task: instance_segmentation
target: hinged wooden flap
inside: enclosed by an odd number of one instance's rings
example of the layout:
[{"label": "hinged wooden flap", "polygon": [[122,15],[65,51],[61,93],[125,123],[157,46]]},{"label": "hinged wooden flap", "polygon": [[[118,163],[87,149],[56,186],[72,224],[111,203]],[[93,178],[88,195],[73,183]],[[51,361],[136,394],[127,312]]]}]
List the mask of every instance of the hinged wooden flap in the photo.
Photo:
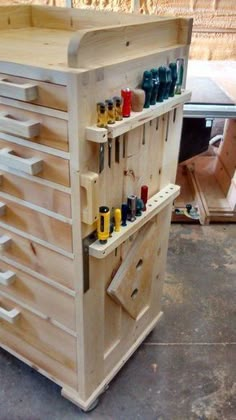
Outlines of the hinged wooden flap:
[{"label": "hinged wooden flap", "polygon": [[127,311],[132,318],[136,319],[140,313],[149,303],[149,299],[152,277],[152,273],[154,265],[154,259],[158,234],[157,229],[157,224],[150,220],[139,232],[124,261],[121,265],[114,277],[107,290],[108,294]]}]

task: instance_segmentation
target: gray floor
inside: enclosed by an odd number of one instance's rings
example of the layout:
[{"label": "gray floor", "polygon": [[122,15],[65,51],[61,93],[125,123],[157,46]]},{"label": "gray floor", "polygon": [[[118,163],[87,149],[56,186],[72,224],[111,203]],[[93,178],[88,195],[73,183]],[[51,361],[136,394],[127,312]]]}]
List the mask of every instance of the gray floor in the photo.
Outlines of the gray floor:
[{"label": "gray floor", "polygon": [[4,351],[0,351],[0,420],[66,420],[84,418],[98,419],[193,420],[236,420],[236,414],[236,273],[236,225],[213,225],[201,227],[197,225],[172,225],[168,259],[168,266],[163,301],[164,316],[157,327],[117,376],[101,399],[100,403],[96,410],[89,414],[85,414],[60,396],[60,388]]}]

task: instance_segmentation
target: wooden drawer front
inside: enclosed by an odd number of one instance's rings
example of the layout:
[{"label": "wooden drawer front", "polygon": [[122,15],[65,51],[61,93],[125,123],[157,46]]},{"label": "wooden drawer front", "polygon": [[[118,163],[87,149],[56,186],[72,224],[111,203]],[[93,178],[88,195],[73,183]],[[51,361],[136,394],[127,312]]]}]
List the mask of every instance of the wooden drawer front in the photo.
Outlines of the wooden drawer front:
[{"label": "wooden drawer front", "polygon": [[72,229],[71,224],[54,218],[27,207],[21,204],[12,201],[3,197],[0,192],[0,224],[1,222],[41,239],[69,252],[72,252]]},{"label": "wooden drawer front", "polygon": [[43,319],[10,300],[2,297],[0,292],[0,344],[7,346],[15,352],[28,359],[32,364],[48,372],[49,376],[55,377],[58,380],[64,382],[73,387],[76,385],[76,339],[72,336],[50,323],[47,319]]},{"label": "wooden drawer front", "polygon": [[21,303],[27,304],[27,305],[51,319],[55,320],[69,328],[75,331],[75,317],[74,298],[67,294],[36,278],[18,269],[13,266],[0,261],[0,291]]},{"label": "wooden drawer front", "polygon": [[58,213],[66,217],[71,218],[71,199],[70,194],[47,186],[47,185],[36,183],[28,179],[6,172],[0,168],[0,191],[6,193],[23,200],[39,206],[53,212]]},{"label": "wooden drawer front", "polygon": [[41,114],[37,111],[37,113],[28,111],[18,108],[12,106],[8,106],[4,104],[0,104],[0,131],[14,136],[21,137],[28,140],[54,148],[59,149],[64,151],[68,151],[68,142],[67,121],[50,116]]},{"label": "wooden drawer front", "polygon": [[5,141],[0,138],[0,164],[4,165],[27,174],[33,175],[65,186],[70,186],[69,169],[69,161],[60,157],[56,156],[14,143]]},{"label": "wooden drawer front", "polygon": [[18,100],[60,110],[65,111],[67,110],[67,92],[65,86],[56,85],[49,83],[37,81],[30,79],[23,78],[0,73],[0,96]]},{"label": "wooden drawer front", "polygon": [[[0,259],[6,258],[13,262],[15,262],[24,266],[71,289],[74,289],[74,284],[73,261],[70,259],[39,244],[22,237],[0,226]],[[7,243],[7,237],[9,240]]]}]

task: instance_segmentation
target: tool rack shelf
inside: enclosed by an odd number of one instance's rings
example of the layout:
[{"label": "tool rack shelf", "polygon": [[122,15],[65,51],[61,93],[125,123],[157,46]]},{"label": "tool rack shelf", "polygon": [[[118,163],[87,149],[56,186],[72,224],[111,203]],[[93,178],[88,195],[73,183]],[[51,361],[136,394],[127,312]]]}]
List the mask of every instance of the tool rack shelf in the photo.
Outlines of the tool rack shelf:
[{"label": "tool rack shelf", "polygon": [[98,240],[92,243],[89,248],[89,254],[96,258],[104,258],[108,255],[124,242],[132,236],[138,230],[145,224],[149,221],[169,204],[173,202],[175,198],[179,195],[180,189],[179,185],[169,184],[168,186],[162,189],[159,193],[155,194],[152,198],[148,200],[146,206],[147,208],[145,212],[142,212],[142,215],[136,218],[135,222],[127,222],[127,226],[120,228],[120,232],[113,232],[112,236],[106,244],[101,244]]},{"label": "tool rack shelf", "polygon": [[96,126],[86,127],[86,140],[98,143],[106,143],[108,139],[113,139],[126,133],[162,115],[167,113],[178,106],[185,103],[189,101],[191,97],[191,92],[186,90],[180,94],[168,99],[161,103],[157,103],[156,105],[152,105],[148,108],[140,112],[131,112],[130,118],[126,118],[121,121],[118,121],[114,124],[108,124],[108,128],[100,128]]},{"label": "tool rack shelf", "polygon": [[[166,65],[180,57],[184,59],[184,72],[185,78],[191,35],[192,20],[181,18],[162,18],[131,14],[108,13],[74,9],[24,5],[0,7],[0,173],[0,341],[3,348],[61,386],[62,395],[86,411],[93,407],[99,395],[158,322],[161,315],[161,301],[173,200],[179,192],[179,187],[174,185],[175,181],[183,112],[183,103],[189,99],[190,92],[185,92],[104,130],[94,129],[97,102],[116,95],[125,87],[134,88],[140,84],[144,70]],[[120,207],[130,194],[140,195],[141,185],[147,185],[149,193],[148,209],[139,219],[114,234],[103,248],[94,238],[99,206],[107,205],[110,209]]]}]

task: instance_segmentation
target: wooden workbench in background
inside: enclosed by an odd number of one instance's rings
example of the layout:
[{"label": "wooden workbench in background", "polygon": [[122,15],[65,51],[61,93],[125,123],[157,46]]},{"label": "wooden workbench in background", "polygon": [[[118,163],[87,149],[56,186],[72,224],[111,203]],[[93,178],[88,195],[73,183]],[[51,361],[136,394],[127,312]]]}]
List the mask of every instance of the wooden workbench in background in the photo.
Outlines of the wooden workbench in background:
[{"label": "wooden workbench in background", "polygon": [[[208,153],[194,157],[190,161],[180,164],[178,168],[176,183],[181,186],[181,193],[175,202],[175,207],[183,210],[186,204],[191,204],[198,207],[200,215],[200,223],[205,224],[212,222],[236,222],[236,216],[235,170],[236,170],[236,119],[226,120],[222,141],[219,148],[210,148]],[[235,62],[225,61],[213,61],[215,62],[190,60],[188,70],[187,87],[192,90],[191,102],[198,104],[215,104],[232,105],[236,104],[236,66]],[[172,220],[179,222],[195,222],[190,218],[180,214],[174,214]]]}]

